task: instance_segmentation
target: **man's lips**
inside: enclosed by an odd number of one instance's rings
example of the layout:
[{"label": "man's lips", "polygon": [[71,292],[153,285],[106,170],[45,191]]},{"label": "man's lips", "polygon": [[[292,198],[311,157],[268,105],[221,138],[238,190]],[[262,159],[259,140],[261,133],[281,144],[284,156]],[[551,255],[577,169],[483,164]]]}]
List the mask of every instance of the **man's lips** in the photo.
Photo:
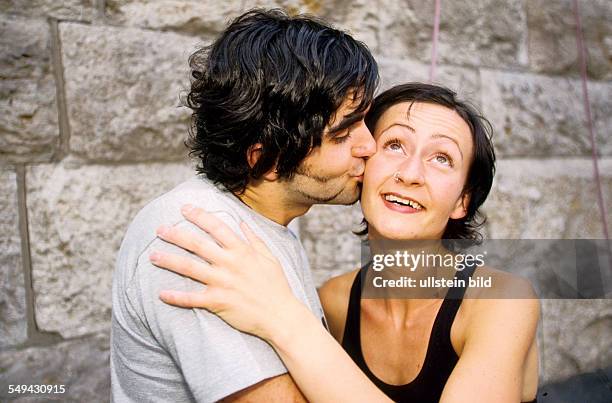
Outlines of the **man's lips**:
[{"label": "man's lips", "polygon": [[365,171],[365,164],[359,164],[361,165],[354,166],[349,172],[349,176],[359,178],[363,178]]},{"label": "man's lips", "polygon": [[355,171],[355,174],[349,174],[350,177],[355,178],[361,182],[363,179],[364,173],[364,169],[362,169],[358,171]]}]

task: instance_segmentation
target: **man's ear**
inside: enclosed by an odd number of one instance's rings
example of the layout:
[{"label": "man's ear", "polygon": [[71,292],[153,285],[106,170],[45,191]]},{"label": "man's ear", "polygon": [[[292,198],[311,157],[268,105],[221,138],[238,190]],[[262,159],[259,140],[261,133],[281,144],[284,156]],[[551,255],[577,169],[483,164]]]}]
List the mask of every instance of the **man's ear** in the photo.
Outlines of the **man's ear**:
[{"label": "man's ear", "polygon": [[460,219],[464,218],[467,214],[469,204],[470,200],[470,194],[464,193],[457,201],[454,210],[451,212],[450,217],[452,219]]},{"label": "man's ear", "polygon": [[[255,165],[261,156],[263,150],[263,146],[261,143],[257,143],[249,147],[247,151],[247,162],[251,169]],[[278,175],[276,171],[276,163],[275,166],[263,175],[263,179],[273,181],[278,179]]]}]

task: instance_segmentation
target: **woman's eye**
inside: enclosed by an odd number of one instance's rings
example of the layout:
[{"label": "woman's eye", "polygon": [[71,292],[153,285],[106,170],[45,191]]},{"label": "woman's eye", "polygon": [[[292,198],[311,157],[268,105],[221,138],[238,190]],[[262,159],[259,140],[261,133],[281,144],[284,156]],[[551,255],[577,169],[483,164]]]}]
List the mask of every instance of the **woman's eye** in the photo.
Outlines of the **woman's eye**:
[{"label": "woman's eye", "polygon": [[401,143],[398,139],[393,139],[386,141],[383,147],[384,148],[388,149],[395,152],[403,152],[403,149]]},{"label": "woman's eye", "polygon": [[434,158],[436,162],[447,165],[452,167],[453,166],[452,159],[448,156],[444,154],[437,154]]}]

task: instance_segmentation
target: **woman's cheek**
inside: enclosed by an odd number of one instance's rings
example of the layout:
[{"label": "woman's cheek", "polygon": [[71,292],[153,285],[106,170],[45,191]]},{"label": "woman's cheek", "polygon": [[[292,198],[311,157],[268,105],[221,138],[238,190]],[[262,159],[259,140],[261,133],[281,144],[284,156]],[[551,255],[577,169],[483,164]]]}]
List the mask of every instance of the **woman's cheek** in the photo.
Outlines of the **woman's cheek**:
[{"label": "woman's cheek", "polygon": [[376,155],[366,161],[365,166],[363,186],[363,191],[369,190],[379,186],[383,183],[386,172],[389,168],[388,164],[384,164],[384,161],[376,157]]},{"label": "woman's cheek", "polygon": [[438,181],[438,183],[431,187],[432,191],[436,193],[435,199],[442,201],[445,201],[448,205],[448,210],[451,211],[453,210],[456,202],[462,194],[462,188],[456,184],[461,183],[456,180],[446,178],[443,180]]}]

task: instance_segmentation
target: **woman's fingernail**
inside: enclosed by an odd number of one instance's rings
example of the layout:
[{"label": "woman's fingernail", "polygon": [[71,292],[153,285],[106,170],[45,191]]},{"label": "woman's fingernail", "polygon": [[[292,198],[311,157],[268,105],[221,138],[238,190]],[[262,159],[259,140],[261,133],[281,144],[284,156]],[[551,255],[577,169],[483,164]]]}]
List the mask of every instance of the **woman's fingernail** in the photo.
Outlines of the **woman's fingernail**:
[{"label": "woman's fingernail", "polygon": [[159,252],[155,251],[154,250],[149,256],[150,261],[154,263],[160,262],[159,261],[161,256]]},{"label": "woman's fingernail", "polygon": [[184,215],[187,215],[193,211],[194,207],[194,206],[190,204],[185,204],[187,205],[182,206],[181,211]]},{"label": "woman's fingernail", "polygon": [[168,234],[169,228],[168,226],[163,225],[159,227],[158,227],[156,231],[157,235],[164,236]]},{"label": "woman's fingernail", "polygon": [[161,290],[159,295],[162,300],[172,298],[173,294],[174,293],[170,290]]}]

